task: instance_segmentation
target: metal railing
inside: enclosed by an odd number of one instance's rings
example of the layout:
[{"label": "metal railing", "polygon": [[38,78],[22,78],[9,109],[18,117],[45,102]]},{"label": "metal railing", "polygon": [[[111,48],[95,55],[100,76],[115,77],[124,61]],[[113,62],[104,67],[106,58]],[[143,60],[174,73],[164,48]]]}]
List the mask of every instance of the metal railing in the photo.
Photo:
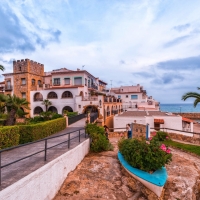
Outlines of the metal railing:
[{"label": "metal railing", "polygon": [[81,114],[71,117],[68,118],[68,125],[70,125],[86,117],[86,114],[82,113],[84,114]]},{"label": "metal railing", "polygon": [[[28,158],[38,154],[42,152],[44,152],[44,161],[47,161],[47,150],[52,149],[52,148],[62,144],[67,143],[68,150],[70,147],[70,141],[76,138],[78,138],[80,144],[81,139],[81,135],[85,135],[85,139],[87,136],[87,132],[86,134],[85,128],[83,128],[71,132],[56,136],[46,138],[32,142],[20,145],[14,147],[8,148],[1,150],[0,151],[0,184],[1,186],[2,178],[2,169],[13,164],[21,161]],[[4,165],[2,165],[2,152],[8,151],[20,148],[26,146],[38,143],[44,141],[44,149],[36,152],[27,156],[21,158],[17,160],[11,162]],[[48,141],[53,139],[56,138],[57,138],[68,135],[68,139],[57,144],[52,146],[48,147]],[[78,136],[72,137],[71,139],[71,134],[78,131]],[[84,130],[84,133],[81,133],[81,130]]]},{"label": "metal railing", "polygon": [[90,116],[90,123],[96,122],[95,121],[98,117],[98,113],[91,113]]},{"label": "metal railing", "polygon": [[12,85],[5,85],[5,91],[12,91],[13,87]]}]

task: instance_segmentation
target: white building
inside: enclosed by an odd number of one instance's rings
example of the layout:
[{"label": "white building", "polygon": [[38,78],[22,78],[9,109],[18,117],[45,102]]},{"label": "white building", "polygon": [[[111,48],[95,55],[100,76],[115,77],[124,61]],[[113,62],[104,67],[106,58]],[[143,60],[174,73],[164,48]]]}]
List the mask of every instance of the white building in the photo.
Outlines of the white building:
[{"label": "white building", "polygon": [[139,110],[159,110],[159,102],[158,102],[151,97],[153,96],[148,96],[146,92],[147,91],[143,89],[143,86],[140,86],[139,84],[135,86],[122,86],[118,88],[112,88],[110,92],[111,95],[113,95],[117,98],[123,99],[122,100],[123,109],[128,111]]}]

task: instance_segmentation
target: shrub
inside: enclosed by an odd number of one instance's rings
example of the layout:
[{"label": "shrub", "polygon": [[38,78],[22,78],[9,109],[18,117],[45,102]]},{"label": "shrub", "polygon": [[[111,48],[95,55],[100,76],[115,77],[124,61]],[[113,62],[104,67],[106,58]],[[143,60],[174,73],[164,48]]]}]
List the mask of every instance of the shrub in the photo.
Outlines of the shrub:
[{"label": "shrub", "polygon": [[65,118],[61,118],[53,120],[52,120],[41,123],[36,124],[24,125],[19,126],[20,136],[20,144],[22,144],[42,139],[53,134],[66,128],[66,122]]},{"label": "shrub", "polygon": [[40,116],[35,116],[34,118],[30,119],[30,121],[29,122],[34,124],[35,123],[43,122],[44,120],[44,118]]},{"label": "shrub", "polygon": [[52,118],[52,120],[55,119],[64,117],[60,114],[54,113],[53,112],[51,120]]},{"label": "shrub", "polygon": [[13,146],[15,146],[19,144],[19,136],[20,138],[19,131],[19,127],[17,126],[10,126],[8,127],[4,127],[0,128],[0,149],[7,148]]},{"label": "shrub", "polygon": [[164,141],[168,138],[169,139],[170,138],[168,134],[168,133],[162,131],[158,131],[154,137],[152,138],[157,138],[158,141]]},{"label": "shrub", "polygon": [[88,124],[86,127],[86,131],[90,137],[92,141],[91,143],[90,150],[93,152],[99,152],[104,151],[113,150],[113,146],[112,145],[106,137],[105,134],[104,128],[96,125],[97,124]]},{"label": "shrub", "polygon": [[144,140],[132,139],[121,139],[118,144],[119,150],[122,154],[123,155],[125,160],[132,166],[136,168],[140,169],[144,171],[151,172],[155,171],[161,168],[171,161],[172,155],[167,147],[163,144],[161,146],[161,143],[156,139],[150,141],[149,144]]},{"label": "shrub", "polygon": [[67,112],[67,116],[69,117],[73,117],[78,115],[78,112]]}]

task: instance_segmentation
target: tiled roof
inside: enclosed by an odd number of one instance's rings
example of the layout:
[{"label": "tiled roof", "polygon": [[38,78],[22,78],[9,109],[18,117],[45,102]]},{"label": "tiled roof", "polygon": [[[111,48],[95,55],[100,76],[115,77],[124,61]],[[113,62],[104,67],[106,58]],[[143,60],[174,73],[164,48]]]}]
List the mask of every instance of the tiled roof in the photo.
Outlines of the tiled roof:
[{"label": "tiled roof", "polygon": [[193,122],[193,120],[183,117],[182,116],[182,121],[189,122],[189,123]]}]

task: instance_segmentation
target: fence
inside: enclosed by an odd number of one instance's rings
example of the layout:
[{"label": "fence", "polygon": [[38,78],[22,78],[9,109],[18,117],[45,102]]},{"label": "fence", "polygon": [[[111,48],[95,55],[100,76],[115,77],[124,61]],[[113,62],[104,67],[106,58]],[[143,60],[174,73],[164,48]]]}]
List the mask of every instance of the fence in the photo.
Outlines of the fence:
[{"label": "fence", "polygon": [[95,121],[98,117],[98,113],[91,113],[90,118],[90,123],[96,122]]},{"label": "fence", "polygon": [[[78,138],[79,144],[81,141],[81,136],[84,135],[86,139],[87,135],[87,134],[84,128],[83,128],[71,132],[60,135],[47,138],[43,139],[37,141],[24,144],[14,147],[8,148],[1,150],[0,151],[0,185],[1,187],[2,177],[2,169],[13,164],[21,161],[28,158],[38,154],[42,152],[44,152],[44,161],[47,161],[47,150],[52,149],[52,148],[60,145],[66,143],[69,150],[70,146],[70,141],[76,138]],[[2,153],[5,152],[12,150],[21,148],[26,146],[30,146],[30,145],[39,143],[40,142],[44,142],[44,148],[41,150],[33,153],[27,156],[25,156],[21,158],[3,165],[2,164]],[[67,136],[67,140],[65,140],[61,142],[56,144],[49,147],[48,146],[48,141],[53,139],[63,137],[63,136]],[[74,137],[71,138],[71,134],[77,132],[78,130],[78,135]],[[83,134],[82,132],[81,134],[81,130],[84,130]]]},{"label": "fence", "polygon": [[68,125],[70,125],[86,117],[86,114],[81,114],[76,116],[70,117],[68,119]]}]

